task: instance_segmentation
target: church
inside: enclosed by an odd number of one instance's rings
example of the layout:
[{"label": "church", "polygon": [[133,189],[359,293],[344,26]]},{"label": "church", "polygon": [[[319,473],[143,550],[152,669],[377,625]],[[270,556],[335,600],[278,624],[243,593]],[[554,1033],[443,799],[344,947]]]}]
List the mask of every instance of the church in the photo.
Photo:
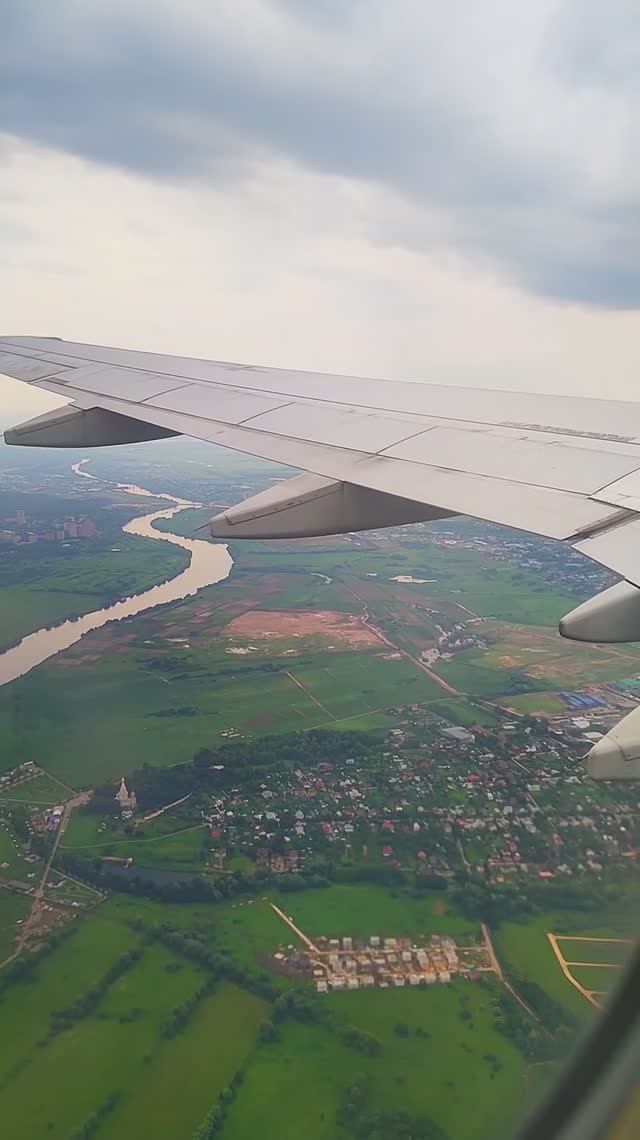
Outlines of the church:
[{"label": "church", "polygon": [[126,812],[130,816],[136,808],[137,801],[135,791],[129,791],[124,776],[123,776],[115,798],[118,803],[124,816]]}]

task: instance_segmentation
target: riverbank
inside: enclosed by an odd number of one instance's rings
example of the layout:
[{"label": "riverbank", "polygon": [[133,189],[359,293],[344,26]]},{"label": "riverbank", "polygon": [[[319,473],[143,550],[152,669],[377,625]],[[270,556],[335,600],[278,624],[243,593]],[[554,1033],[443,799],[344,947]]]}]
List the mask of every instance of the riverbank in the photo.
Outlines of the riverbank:
[{"label": "riverbank", "polygon": [[[224,580],[230,573],[232,561],[226,546],[214,544],[155,529],[154,522],[160,519],[169,520],[181,511],[201,505],[169,495],[153,493],[139,486],[118,484],[118,489],[133,496],[167,500],[173,505],[127,521],[121,529],[124,534],[169,543],[188,552],[188,564],[182,571],[139,593],[128,596],[94,611],[47,626],[27,635],[0,655],[0,685],[4,685],[29,672],[38,665],[73,645],[87,634],[113,621],[118,621],[195,594],[201,588]],[[73,465],[74,474],[86,478],[96,478],[81,467],[88,459]]]}]

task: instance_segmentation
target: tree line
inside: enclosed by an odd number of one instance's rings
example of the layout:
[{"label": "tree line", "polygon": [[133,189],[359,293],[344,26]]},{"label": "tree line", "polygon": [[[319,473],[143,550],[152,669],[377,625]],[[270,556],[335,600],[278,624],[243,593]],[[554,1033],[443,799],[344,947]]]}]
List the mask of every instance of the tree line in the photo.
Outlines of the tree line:
[{"label": "tree line", "polygon": [[49,1038],[69,1028],[78,1021],[85,1018],[94,1011],[108,990],[116,980],[129,970],[141,959],[143,952],[143,947],[136,947],[122,954],[110,965],[101,978],[97,981],[67,1006],[50,1012],[50,1021]]},{"label": "tree line", "polygon": [[447,1140],[447,1133],[431,1118],[423,1114],[416,1116],[403,1111],[376,1113],[372,1114],[368,1111],[373,1093],[370,1082],[364,1074],[358,1074],[344,1089],[336,1115],[336,1123],[352,1140],[386,1140],[389,1136],[396,1140]]},{"label": "tree line", "polygon": [[[312,766],[330,756],[333,761],[362,757],[379,744],[378,737],[373,734],[353,731],[339,732],[335,730],[318,728],[304,732],[292,732],[279,736],[266,736],[245,740],[229,740],[214,748],[203,747],[196,752],[190,762],[162,768],[145,764],[127,775],[127,784],[135,789],[139,805],[143,810],[152,810],[192,792],[219,793],[231,787],[256,786],[268,773]],[[91,801],[81,811],[96,814],[112,814],[114,809],[114,791],[112,783],[96,787]]]},{"label": "tree line", "polygon": [[103,1099],[95,1110],[77,1127],[69,1137],[68,1140],[91,1140],[99,1127],[104,1120],[115,1108],[120,1100],[122,1095],[120,1091],[112,1091]]}]

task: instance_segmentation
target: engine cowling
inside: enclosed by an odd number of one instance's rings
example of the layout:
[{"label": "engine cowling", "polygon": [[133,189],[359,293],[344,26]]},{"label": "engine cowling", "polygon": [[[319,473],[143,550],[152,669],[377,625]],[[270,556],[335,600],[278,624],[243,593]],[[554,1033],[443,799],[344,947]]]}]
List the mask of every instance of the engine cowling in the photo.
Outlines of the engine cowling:
[{"label": "engine cowling", "polygon": [[313,474],[303,474],[276,485],[219,514],[209,522],[209,531],[214,538],[279,539],[330,535],[450,517],[452,513],[430,505],[362,487],[346,482],[330,480]]}]

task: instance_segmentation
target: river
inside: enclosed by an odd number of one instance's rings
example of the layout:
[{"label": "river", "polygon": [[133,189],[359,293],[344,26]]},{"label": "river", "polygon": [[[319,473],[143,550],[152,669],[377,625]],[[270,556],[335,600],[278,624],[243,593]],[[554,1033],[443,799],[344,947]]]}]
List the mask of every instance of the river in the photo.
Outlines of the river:
[{"label": "river", "polygon": [[[171,518],[184,509],[202,505],[167,494],[157,494],[135,485],[117,484],[118,488],[137,497],[144,496],[169,500],[174,505],[133,519],[122,527],[123,532],[174,544],[190,552],[190,562],[186,569],[168,581],[106,607],[67,621],[50,629],[42,629],[26,636],[15,646],[0,654],[0,685],[4,685],[27,673],[41,663],[76,643],[85,635],[112,621],[130,617],[142,612],[195,594],[199,589],[227,579],[233,563],[226,545],[218,545],[154,529],[154,520]],[[82,460],[71,468],[79,476],[94,479],[82,466],[89,460]]]}]

